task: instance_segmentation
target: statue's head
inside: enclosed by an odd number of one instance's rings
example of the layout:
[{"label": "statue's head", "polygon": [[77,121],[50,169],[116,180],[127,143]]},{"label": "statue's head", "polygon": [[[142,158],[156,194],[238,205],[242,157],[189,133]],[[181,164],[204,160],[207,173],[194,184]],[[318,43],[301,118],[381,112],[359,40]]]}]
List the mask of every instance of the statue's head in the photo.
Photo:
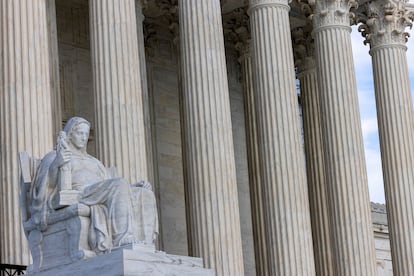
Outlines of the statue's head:
[{"label": "statue's head", "polygon": [[67,139],[68,144],[69,142],[69,146],[81,151],[86,152],[86,148],[89,136],[90,127],[90,123],[85,119],[80,117],[72,117],[65,125],[64,129],[62,130],[66,133]]}]

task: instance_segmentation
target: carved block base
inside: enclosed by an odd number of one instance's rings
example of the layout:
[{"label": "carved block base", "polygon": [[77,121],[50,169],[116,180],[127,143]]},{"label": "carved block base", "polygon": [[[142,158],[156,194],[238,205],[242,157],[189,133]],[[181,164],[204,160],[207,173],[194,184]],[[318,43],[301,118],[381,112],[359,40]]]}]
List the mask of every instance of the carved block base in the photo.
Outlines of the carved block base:
[{"label": "carved block base", "polygon": [[54,203],[55,210],[56,209],[75,204],[79,202],[79,194],[80,192],[76,190],[61,190],[56,197],[56,201]]},{"label": "carved block base", "polygon": [[89,207],[81,204],[75,204],[57,211],[48,215],[47,220],[49,224],[46,230],[42,232],[35,228],[30,230],[28,235],[29,245],[31,249],[33,260],[33,264],[29,266],[28,270],[33,272],[46,270],[54,267],[58,267],[63,264],[68,264],[83,258],[89,258],[95,256],[94,252],[90,250],[87,238],[90,221],[89,215],[90,215]]},{"label": "carved block base", "polygon": [[193,257],[171,255],[164,252],[156,251],[147,246],[139,244],[120,248],[114,250],[110,253],[92,258],[80,260],[67,265],[63,265],[36,273],[29,273],[28,275],[36,276],[57,275],[61,276],[84,275],[101,275],[105,276],[122,275],[129,275],[161,276],[165,275],[172,276],[188,276],[192,275],[205,276],[214,276],[213,270],[203,268],[202,259]]}]

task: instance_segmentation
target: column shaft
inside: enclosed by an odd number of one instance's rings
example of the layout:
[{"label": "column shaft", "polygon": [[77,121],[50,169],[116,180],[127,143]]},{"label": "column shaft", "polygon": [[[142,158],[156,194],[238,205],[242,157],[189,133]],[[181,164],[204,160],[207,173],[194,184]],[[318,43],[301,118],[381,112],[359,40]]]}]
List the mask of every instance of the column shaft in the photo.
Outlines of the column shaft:
[{"label": "column shaft", "polygon": [[253,75],[253,69],[250,42],[243,51],[244,52],[240,58],[244,94],[247,147],[249,174],[249,183],[252,211],[252,215],[254,242],[256,267],[257,275],[265,276],[269,275],[267,249],[266,232],[265,223],[264,225],[265,217],[262,190],[263,190],[260,175],[260,164],[257,133],[257,127]]},{"label": "column shaft", "polygon": [[186,168],[188,209],[190,229],[190,254],[203,257],[205,266],[215,268],[217,275],[243,275],[243,263],[241,237],[232,132],[229,97],[220,6],[219,0],[202,1],[186,0],[179,0],[179,9],[182,85],[182,94],[185,167]]},{"label": "column shaft", "polygon": [[152,139],[151,116],[151,110],[148,92],[148,86],[146,65],[145,38],[144,40],[143,22],[145,18],[142,12],[142,0],[135,0],[136,6],[137,28],[137,38],[138,42],[139,54],[140,70],[141,78],[142,100],[145,131],[145,135],[147,166],[148,175],[147,176],[148,180],[155,185],[154,180],[154,168]]},{"label": "column shaft", "polygon": [[381,47],[371,51],[374,77],[378,122],[384,182],[388,216],[388,225],[390,229],[390,239],[394,274],[399,275],[414,275],[414,263],[410,260],[414,260],[414,218],[413,214],[414,206],[414,139],[414,128],[412,99],[409,82],[406,52],[406,47],[401,45],[396,45],[388,47]]},{"label": "column shaft", "polygon": [[370,207],[360,118],[350,36],[349,15],[349,1],[322,1],[317,3],[317,13],[314,18],[314,34],[318,71],[322,124],[322,132],[324,144],[325,169],[331,217],[331,230],[333,243],[336,275],[376,275],[376,266],[374,250],[372,225],[370,215]]},{"label": "column shaft", "polygon": [[0,186],[1,238],[1,263],[28,265],[30,261],[30,256],[25,236],[23,232],[19,204],[19,179],[18,152],[24,150],[36,157],[41,158],[45,153],[53,148],[50,76],[50,60],[47,27],[46,0],[31,1],[19,0],[0,0],[0,7],[0,113]]},{"label": "column shaft", "polygon": [[134,0],[90,0],[91,45],[95,102],[96,132],[97,156],[107,166],[116,166],[120,174],[133,182],[147,178],[146,148],[145,141],[145,132],[143,112],[141,78],[136,18]]},{"label": "column shaft", "polygon": [[48,28],[50,63],[50,73],[51,85],[50,83],[51,91],[52,110],[53,130],[54,138],[56,137],[58,132],[62,129],[62,120],[61,97],[60,86],[59,65],[58,42],[57,28],[56,17],[56,9],[55,0],[47,0],[47,8]]},{"label": "column shaft", "polygon": [[380,142],[388,221],[394,275],[414,275],[414,265],[412,261],[414,257],[414,217],[413,213],[414,205],[413,197],[414,193],[414,124],[412,98],[409,80],[406,50],[406,42],[409,34],[404,29],[411,27],[414,14],[406,9],[406,1],[393,1],[383,0],[364,3],[364,12],[359,19],[362,23],[359,28],[366,39],[364,43],[370,43],[372,60]]},{"label": "column shaft", "polygon": [[315,62],[313,57],[308,57],[303,63],[308,62],[308,66],[303,67],[298,65],[298,78],[300,81],[300,85],[302,105],[302,113],[304,133],[304,140],[306,159],[306,165],[311,215],[311,219],[315,260],[315,264],[317,275],[326,276],[334,275],[334,268],[332,254],[332,245],[329,222],[330,217],[328,203],[324,164],[323,149],[319,99],[319,92]]},{"label": "column shaft", "polygon": [[288,1],[279,0],[250,0],[250,13],[255,79],[255,96],[257,116],[261,183],[263,191],[263,201],[265,213],[265,220],[270,275],[315,275],[309,207],[303,153],[301,146],[297,97],[296,91],[292,47],[289,22],[289,8]]}]

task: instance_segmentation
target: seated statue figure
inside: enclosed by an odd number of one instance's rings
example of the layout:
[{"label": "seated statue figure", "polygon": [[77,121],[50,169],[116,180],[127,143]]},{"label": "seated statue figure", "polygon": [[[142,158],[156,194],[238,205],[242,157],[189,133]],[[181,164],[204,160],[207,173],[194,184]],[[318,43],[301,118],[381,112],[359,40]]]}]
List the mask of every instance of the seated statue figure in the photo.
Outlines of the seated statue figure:
[{"label": "seated statue figure", "polygon": [[154,244],[158,228],[157,216],[155,200],[151,185],[146,181],[131,185],[123,178],[117,177],[113,170],[108,169],[98,160],[87,153],[86,148],[89,136],[90,124],[87,120],[79,117],[73,117],[66,124],[58,139],[56,149],[45,156],[37,167],[31,184],[28,207],[28,220],[25,225],[30,225],[41,232],[46,231],[49,225],[48,216],[53,213],[68,207],[59,203],[60,193],[66,188],[75,195],[75,203],[85,205],[90,208],[90,225],[86,231],[89,250],[98,255],[103,254],[116,247],[136,242]]}]

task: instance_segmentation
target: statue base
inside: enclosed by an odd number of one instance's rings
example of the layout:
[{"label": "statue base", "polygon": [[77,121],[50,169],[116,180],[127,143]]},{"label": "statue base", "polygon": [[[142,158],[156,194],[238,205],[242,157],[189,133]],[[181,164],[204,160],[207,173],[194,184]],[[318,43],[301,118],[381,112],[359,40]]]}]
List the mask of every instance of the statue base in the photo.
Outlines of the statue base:
[{"label": "statue base", "polygon": [[180,276],[188,276],[192,275],[205,276],[214,276],[213,270],[203,268],[202,259],[194,257],[182,256],[167,254],[165,252],[155,251],[154,247],[140,244],[132,244],[113,249],[111,253],[106,254],[91,258],[81,260],[71,263],[33,273],[29,273],[26,275],[39,276],[47,276],[51,275],[60,276],[85,275],[92,275],[113,276],[117,275],[140,276],[161,276],[166,275],[171,276],[175,275]]}]

